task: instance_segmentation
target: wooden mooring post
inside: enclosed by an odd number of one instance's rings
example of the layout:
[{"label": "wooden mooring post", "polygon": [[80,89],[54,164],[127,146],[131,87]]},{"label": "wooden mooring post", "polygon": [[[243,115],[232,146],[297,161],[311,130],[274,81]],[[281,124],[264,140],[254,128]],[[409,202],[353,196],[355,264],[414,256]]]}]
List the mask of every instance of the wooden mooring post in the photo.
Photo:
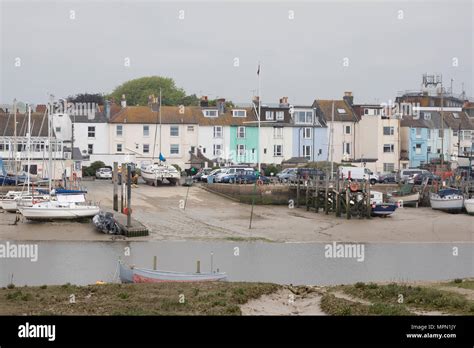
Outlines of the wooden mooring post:
[{"label": "wooden mooring post", "polygon": [[113,209],[114,211],[118,211],[118,166],[118,162],[114,162],[113,165]]}]

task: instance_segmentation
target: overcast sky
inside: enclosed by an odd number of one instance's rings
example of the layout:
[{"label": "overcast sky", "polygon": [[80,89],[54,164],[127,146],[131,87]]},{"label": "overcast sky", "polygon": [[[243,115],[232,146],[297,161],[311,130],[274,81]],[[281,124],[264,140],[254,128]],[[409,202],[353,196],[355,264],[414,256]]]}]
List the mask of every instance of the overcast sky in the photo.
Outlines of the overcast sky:
[{"label": "overcast sky", "polygon": [[[473,0],[422,1],[308,1],[304,2],[286,1],[231,2],[201,1],[85,1],[1,1],[1,80],[0,103],[11,103],[14,98],[27,102],[46,103],[48,94],[63,97],[78,93],[109,93],[118,85],[130,79],[154,75],[172,77],[188,94],[207,95],[211,98],[222,97],[238,102],[248,103],[257,88],[257,64],[261,61],[261,83],[263,101],[271,103],[286,95],[293,104],[311,104],[315,98],[340,98],[345,91],[353,91],[356,102],[381,102],[393,99],[398,91],[420,88],[422,73],[442,73],[445,85],[449,88],[452,77],[455,92],[460,94],[462,82],[468,95],[473,96]],[[131,66],[124,66],[128,57]]]}]

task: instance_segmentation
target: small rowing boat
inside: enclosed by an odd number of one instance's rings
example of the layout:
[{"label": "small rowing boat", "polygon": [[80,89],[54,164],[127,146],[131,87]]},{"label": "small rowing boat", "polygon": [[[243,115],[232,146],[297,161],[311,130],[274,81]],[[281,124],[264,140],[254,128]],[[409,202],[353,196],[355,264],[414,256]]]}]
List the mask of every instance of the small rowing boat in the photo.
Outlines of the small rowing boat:
[{"label": "small rowing boat", "polygon": [[120,278],[123,283],[149,283],[172,282],[198,282],[219,281],[223,281],[227,280],[227,275],[223,272],[201,273],[195,273],[179,272],[156,270],[126,266],[121,262],[119,260],[120,273]]}]

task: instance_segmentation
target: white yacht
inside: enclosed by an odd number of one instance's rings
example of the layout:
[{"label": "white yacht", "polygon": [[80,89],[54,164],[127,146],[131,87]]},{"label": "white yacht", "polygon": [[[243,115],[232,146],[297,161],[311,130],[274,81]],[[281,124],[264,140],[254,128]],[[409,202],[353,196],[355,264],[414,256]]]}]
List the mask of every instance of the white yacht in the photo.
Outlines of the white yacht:
[{"label": "white yacht", "polygon": [[172,185],[176,185],[179,181],[181,176],[179,171],[173,166],[162,163],[155,163],[151,164],[145,165],[141,167],[141,175],[144,181],[148,184],[155,186],[164,182],[164,180],[168,181]]}]

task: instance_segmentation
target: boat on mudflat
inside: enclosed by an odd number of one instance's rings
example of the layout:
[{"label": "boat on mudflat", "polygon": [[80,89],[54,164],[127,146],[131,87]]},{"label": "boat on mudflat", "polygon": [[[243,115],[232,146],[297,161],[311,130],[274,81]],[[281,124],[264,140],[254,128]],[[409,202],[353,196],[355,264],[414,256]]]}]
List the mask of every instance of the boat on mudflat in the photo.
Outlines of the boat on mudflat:
[{"label": "boat on mudflat", "polygon": [[399,203],[403,206],[408,205],[413,205],[418,206],[418,203],[420,199],[420,193],[418,192],[414,192],[413,189],[414,185],[412,184],[406,184],[401,187],[399,191],[392,192],[388,200],[392,203]]},{"label": "boat on mudflat", "polygon": [[371,191],[370,194],[371,214],[374,216],[383,216],[385,217],[389,215],[393,214],[398,207],[398,203],[384,203],[383,200],[383,193],[378,191]]},{"label": "boat on mudflat", "polygon": [[472,199],[465,199],[464,202],[464,206],[466,210],[469,215],[474,215],[474,198],[470,198]]},{"label": "boat on mudflat", "polygon": [[440,210],[448,212],[460,212],[463,208],[463,204],[464,198],[460,190],[451,188],[446,188],[448,189],[443,189],[438,191],[438,193],[432,193],[430,196],[430,202],[432,209],[436,210]]},{"label": "boat on mudflat", "polygon": [[121,262],[119,262],[120,272],[119,271],[120,278],[123,283],[150,283],[173,282],[202,282],[223,281],[227,280],[227,274],[223,272],[201,273],[195,273],[179,272],[156,270],[126,266]]}]

